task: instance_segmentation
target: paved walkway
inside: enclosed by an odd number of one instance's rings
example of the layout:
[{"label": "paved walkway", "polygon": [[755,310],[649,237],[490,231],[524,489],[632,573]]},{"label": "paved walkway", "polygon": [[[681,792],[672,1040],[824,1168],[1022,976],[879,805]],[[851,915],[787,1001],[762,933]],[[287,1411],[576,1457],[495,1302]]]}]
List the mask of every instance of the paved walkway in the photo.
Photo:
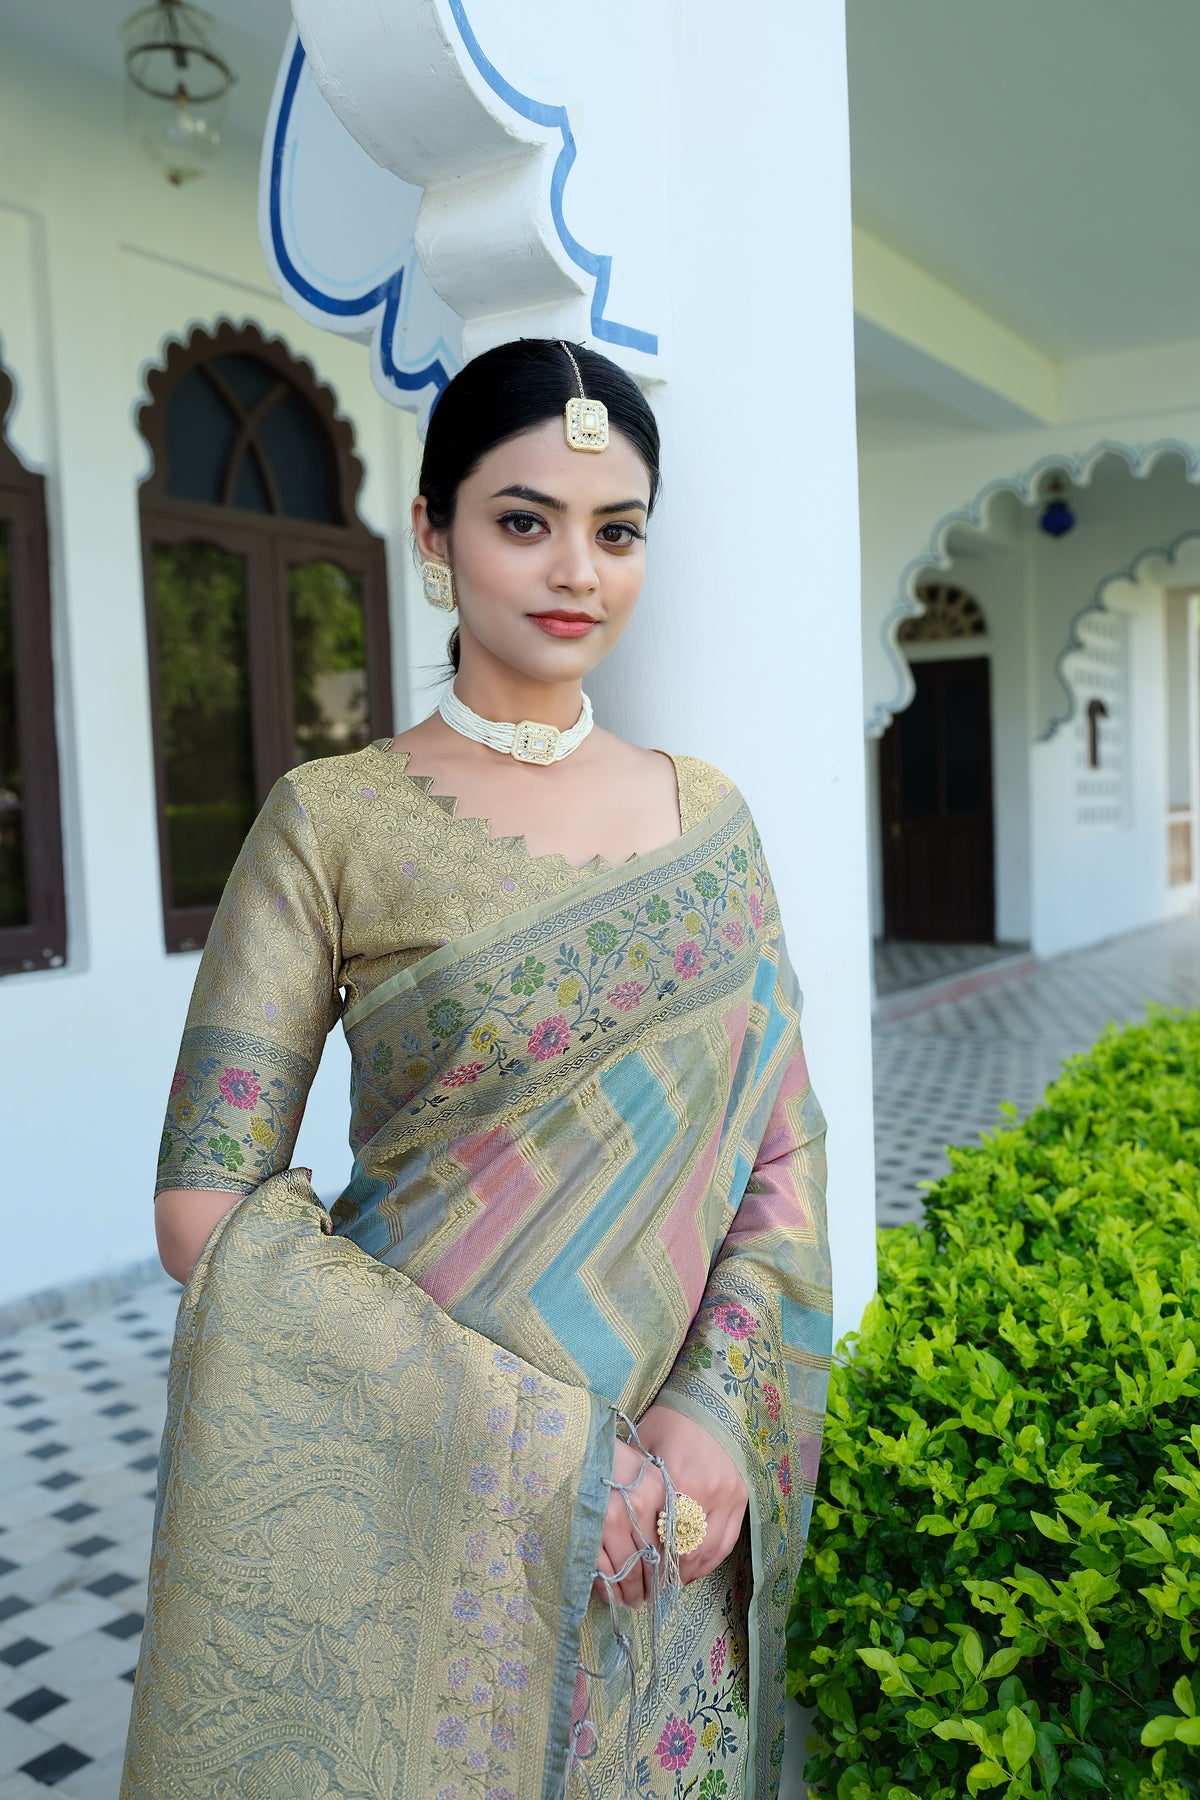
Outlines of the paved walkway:
[{"label": "paved walkway", "polygon": [[1011,1100],[1023,1114],[1036,1104],[1064,1058],[1088,1047],[1109,1022],[1141,1020],[1148,1002],[1200,1009],[1200,918],[1194,916],[1125,936],[1098,948],[1061,957],[1008,984],[876,1028],[874,1036],[877,1179],[877,1215],[880,1225],[896,1225],[920,1216],[920,1183],[946,1173],[945,1144],[978,1141],[979,1130],[997,1123],[1000,1103]]},{"label": "paved walkway", "polygon": [[[50,1788],[72,1800],[116,1800],[132,1676],[140,1635],[166,1366],[178,1290],[164,1278],[123,1301],[72,1319],[40,1324],[0,1339],[0,1800],[36,1800]],[[1200,1008],[1200,919],[1190,919],[1044,966],[1029,977],[878,1029],[875,1042],[880,1222],[895,1224],[919,1211],[918,1181],[944,1171],[943,1143],[969,1141],[1007,1098],[1025,1110],[1035,1102],[1064,1056],[1089,1044],[1109,1020],[1140,1018],[1148,999]]]}]

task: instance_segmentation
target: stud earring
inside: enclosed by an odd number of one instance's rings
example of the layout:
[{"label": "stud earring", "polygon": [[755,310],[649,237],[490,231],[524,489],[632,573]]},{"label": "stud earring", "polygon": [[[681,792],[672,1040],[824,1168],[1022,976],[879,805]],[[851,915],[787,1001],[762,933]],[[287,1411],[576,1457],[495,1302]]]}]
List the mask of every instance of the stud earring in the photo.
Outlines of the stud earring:
[{"label": "stud earring", "polygon": [[440,610],[453,611],[457,603],[452,570],[448,563],[426,560],[420,565],[425,598],[430,605]]}]

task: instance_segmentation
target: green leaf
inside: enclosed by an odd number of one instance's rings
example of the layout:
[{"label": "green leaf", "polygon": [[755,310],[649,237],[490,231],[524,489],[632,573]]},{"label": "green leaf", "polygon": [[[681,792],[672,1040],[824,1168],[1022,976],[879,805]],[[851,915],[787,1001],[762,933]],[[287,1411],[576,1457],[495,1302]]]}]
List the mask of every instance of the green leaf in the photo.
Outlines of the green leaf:
[{"label": "green leaf", "polygon": [[967,1787],[970,1794],[975,1795],[981,1791],[1000,1785],[1008,1780],[1008,1774],[1000,1765],[990,1760],[985,1760],[978,1763],[967,1773]]},{"label": "green leaf", "polygon": [[1007,1715],[1007,1722],[1002,1737],[1002,1747],[1010,1769],[1017,1774],[1026,1766],[1034,1754],[1036,1743],[1034,1727],[1026,1714],[1016,1707],[1011,1707]]},{"label": "green leaf", "polygon": [[1175,1715],[1166,1714],[1156,1716],[1147,1722],[1141,1731],[1140,1742],[1147,1747],[1156,1747],[1174,1739],[1177,1726],[1184,1722]]},{"label": "green leaf", "polygon": [[1172,1698],[1182,1713],[1190,1717],[1195,1716],[1196,1710],[1195,1700],[1191,1680],[1186,1676],[1180,1676],[1174,1685],[1172,1691]]},{"label": "green leaf", "polygon": [[961,1678],[972,1682],[978,1679],[983,1670],[984,1660],[982,1643],[978,1633],[972,1629],[967,1629],[961,1638],[952,1658],[952,1665]]},{"label": "green leaf", "polygon": [[1086,1739],[1089,1725],[1093,1713],[1094,1699],[1092,1687],[1086,1681],[1081,1684],[1079,1692],[1072,1697],[1070,1704],[1071,1717],[1075,1727],[1076,1733],[1080,1740]]},{"label": "green leaf", "polygon": [[1042,1535],[1051,1540],[1063,1543],[1071,1543],[1070,1534],[1060,1518],[1048,1516],[1037,1512],[1030,1512],[1030,1519]]},{"label": "green leaf", "polygon": [[1015,1646],[1008,1646],[994,1653],[985,1666],[982,1672],[982,1678],[985,1682],[1009,1675],[1023,1659],[1023,1651]]},{"label": "green leaf", "polygon": [[1076,1754],[1065,1765],[1064,1772],[1085,1786],[1102,1790],[1107,1787],[1107,1778],[1092,1762]]}]

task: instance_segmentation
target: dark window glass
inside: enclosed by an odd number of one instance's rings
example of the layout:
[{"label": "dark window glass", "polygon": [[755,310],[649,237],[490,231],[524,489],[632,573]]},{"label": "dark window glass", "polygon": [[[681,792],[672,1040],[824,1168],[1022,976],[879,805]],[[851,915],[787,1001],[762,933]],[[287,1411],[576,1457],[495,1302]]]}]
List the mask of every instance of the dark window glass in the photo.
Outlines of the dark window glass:
[{"label": "dark window glass", "polygon": [[257,436],[273,476],[281,510],[288,518],[342,525],[336,464],[327,436],[309,403],[295,389],[288,389],[263,417]]},{"label": "dark window glass", "polygon": [[166,410],[167,477],[164,492],[171,497],[214,505],[222,504],[226,471],[238,437],[238,420],[201,366],[182,375]]},{"label": "dark window glass", "polygon": [[213,356],[205,368],[220,377],[245,413],[253,413],[267,397],[283,386],[279,373],[258,357],[244,352],[234,352]]},{"label": "dark window glass", "polygon": [[182,908],[215,905],[256,809],[249,665],[246,560],[206,542],[154,546],[152,563],[157,645],[158,692],[168,843],[169,889],[172,905]]},{"label": "dark window glass", "polygon": [[368,704],[365,620],[361,577],[324,560],[290,567],[287,580],[288,613],[291,653],[295,761],[364,748],[371,738]]},{"label": "dark window glass", "polygon": [[355,750],[392,730],[384,545],[363,525],[354,503],[363,472],[332,394],[277,340],[226,324],[171,348],[165,368],[150,377],[151,402],[138,416],[153,453],[153,469],[139,493],[154,663],[157,783],[167,948],[187,950],[201,944],[245,833],[278,775],[311,758]]},{"label": "dark window glass", "polygon": [[29,924],[21,759],[17,711],[18,700],[13,589],[9,522],[0,518],[0,928]]},{"label": "dark window glass", "polygon": [[234,487],[228,503],[234,507],[251,512],[269,514],[279,510],[273,503],[273,497],[267,488],[267,472],[264,466],[261,452],[255,444],[243,450],[236,463]]},{"label": "dark window glass", "polygon": [[337,463],[322,422],[304,396],[274,368],[251,354],[226,354],[194,368],[181,377],[168,403],[166,432],[168,472],[165,490],[169,497],[328,524],[342,524]]},{"label": "dark window glass", "polygon": [[897,723],[901,733],[901,814],[907,818],[932,816],[938,812],[938,774],[936,692],[928,685],[918,685],[913,702],[899,717]]},{"label": "dark window glass", "polygon": [[946,809],[952,813],[975,813],[983,810],[987,803],[986,788],[985,746],[981,720],[976,705],[977,686],[974,680],[950,677],[943,683],[946,772]]}]

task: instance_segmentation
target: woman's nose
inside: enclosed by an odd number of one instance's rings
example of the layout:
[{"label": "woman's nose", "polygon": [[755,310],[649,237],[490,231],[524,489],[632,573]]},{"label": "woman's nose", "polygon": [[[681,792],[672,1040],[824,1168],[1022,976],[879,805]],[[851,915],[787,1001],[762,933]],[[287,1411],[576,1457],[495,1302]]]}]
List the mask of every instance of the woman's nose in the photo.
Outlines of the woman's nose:
[{"label": "woman's nose", "polygon": [[559,539],[558,554],[551,578],[553,586],[577,593],[594,592],[598,585],[595,553],[590,540],[581,534],[566,533]]}]

